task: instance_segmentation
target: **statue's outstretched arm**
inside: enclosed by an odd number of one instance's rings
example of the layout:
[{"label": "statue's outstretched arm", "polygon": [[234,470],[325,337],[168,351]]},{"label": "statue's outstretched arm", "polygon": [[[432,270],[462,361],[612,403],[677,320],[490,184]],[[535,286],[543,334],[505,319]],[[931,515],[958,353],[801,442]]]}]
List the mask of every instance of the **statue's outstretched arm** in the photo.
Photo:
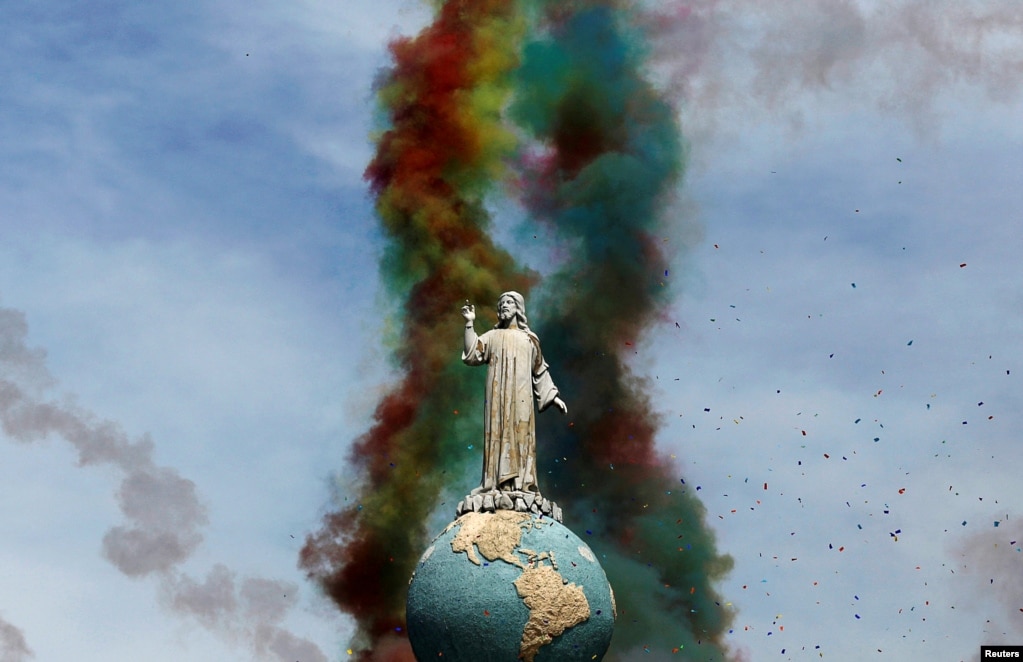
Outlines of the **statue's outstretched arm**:
[{"label": "statue's outstretched arm", "polygon": [[464,344],[464,351],[463,356],[470,356],[476,349],[478,338],[474,328],[474,322],[476,315],[474,305],[466,301],[466,305],[462,307],[461,313],[465,321]]}]

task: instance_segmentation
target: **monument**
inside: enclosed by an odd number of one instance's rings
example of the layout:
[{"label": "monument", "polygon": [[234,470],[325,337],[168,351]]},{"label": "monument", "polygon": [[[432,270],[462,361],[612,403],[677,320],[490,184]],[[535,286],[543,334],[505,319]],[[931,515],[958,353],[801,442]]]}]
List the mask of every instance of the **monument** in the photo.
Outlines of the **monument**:
[{"label": "monument", "polygon": [[554,383],[542,354],[538,337],[529,329],[523,296],[515,292],[506,292],[498,298],[496,327],[478,336],[475,330],[475,306],[467,301],[461,310],[465,326],[462,360],[470,366],[487,366],[484,414],[483,466],[481,481],[456,507],[455,518],[426,548],[410,580],[406,608],[408,636],[418,661],[443,659],[449,662],[578,662],[601,659],[609,646],[616,616],[613,593],[594,551],[562,523],[562,508],[541,495],[537,479],[536,415],[552,406],[567,415],[567,406]]}]

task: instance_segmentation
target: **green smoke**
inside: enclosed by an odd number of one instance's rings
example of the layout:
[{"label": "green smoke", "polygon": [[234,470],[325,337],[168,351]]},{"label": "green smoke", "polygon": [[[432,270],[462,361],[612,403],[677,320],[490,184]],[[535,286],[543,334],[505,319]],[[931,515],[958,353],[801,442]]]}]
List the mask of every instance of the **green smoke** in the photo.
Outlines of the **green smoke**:
[{"label": "green smoke", "polygon": [[612,3],[550,3],[540,34],[526,45],[512,115],[535,143],[523,157],[523,198],[536,220],[553,228],[569,257],[545,282],[538,329],[547,356],[573,411],[571,428],[541,418],[541,485],[568,508],[567,521],[597,549],[615,587],[621,613],[609,659],[623,659],[640,649],[703,660],[725,659],[723,637],[731,618],[712,584],[731,568],[731,558],[718,555],[702,504],[686,490],[676,467],[654,444],[659,422],[643,380],[634,375],[624,360],[673,295],[664,281],[669,262],[659,238],[674,231],[664,212],[684,172],[685,148],[673,106],[644,76],[643,36],[631,29],[629,11]]}]

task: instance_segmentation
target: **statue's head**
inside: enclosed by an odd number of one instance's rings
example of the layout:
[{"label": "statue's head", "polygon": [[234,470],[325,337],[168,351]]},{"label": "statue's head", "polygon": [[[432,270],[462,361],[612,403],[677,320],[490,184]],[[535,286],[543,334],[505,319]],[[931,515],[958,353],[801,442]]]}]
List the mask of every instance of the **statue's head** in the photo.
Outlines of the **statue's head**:
[{"label": "statue's head", "polygon": [[517,326],[522,329],[528,331],[528,325],[525,308],[524,297],[520,293],[513,291],[508,291],[500,295],[497,303],[498,327],[505,328],[509,326],[514,319]]}]

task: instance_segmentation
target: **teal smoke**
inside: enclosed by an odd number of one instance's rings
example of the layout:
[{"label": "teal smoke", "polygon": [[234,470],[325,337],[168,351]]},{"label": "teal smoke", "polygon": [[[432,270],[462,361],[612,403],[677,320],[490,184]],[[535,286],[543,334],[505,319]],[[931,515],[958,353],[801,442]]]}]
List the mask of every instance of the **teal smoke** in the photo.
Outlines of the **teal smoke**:
[{"label": "teal smoke", "polygon": [[686,150],[673,104],[646,79],[643,34],[631,28],[629,10],[609,3],[573,3],[570,10],[553,2],[542,32],[525,46],[512,117],[535,142],[523,157],[522,196],[535,220],[550,227],[570,257],[544,282],[537,327],[554,374],[571,407],[573,426],[541,416],[541,486],[567,507],[566,521],[597,549],[617,594],[620,615],[609,659],[629,659],[638,650],[677,652],[702,660],[726,659],[724,639],[731,617],[713,584],[731,568],[731,558],[718,553],[701,504],[687,489],[676,465],[655,445],[659,422],[644,381],[631,371],[625,360],[647,329],[656,324],[673,294],[664,279],[670,264],[660,238],[674,231],[665,212],[684,172]]}]

